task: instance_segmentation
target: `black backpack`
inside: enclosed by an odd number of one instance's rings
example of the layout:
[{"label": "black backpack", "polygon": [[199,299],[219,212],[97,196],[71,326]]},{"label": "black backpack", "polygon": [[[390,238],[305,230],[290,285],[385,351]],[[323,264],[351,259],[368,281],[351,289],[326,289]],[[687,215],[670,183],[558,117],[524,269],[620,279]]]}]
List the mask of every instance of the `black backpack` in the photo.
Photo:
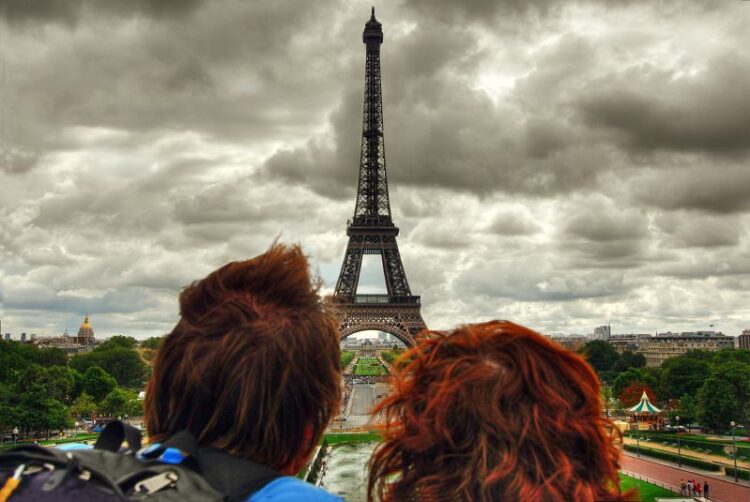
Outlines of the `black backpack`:
[{"label": "black backpack", "polygon": [[[117,421],[109,424],[102,432],[93,449],[67,451],[35,445],[20,446],[0,455],[0,486],[10,486],[5,484],[23,466],[19,477],[20,483],[10,496],[10,501],[100,502],[119,501],[217,501],[240,502],[282,475],[274,471],[249,461],[234,457],[217,449],[199,448],[195,439],[189,432],[181,432],[163,443],[141,450],[141,433],[131,426]],[[121,449],[123,442],[127,443],[127,448]]]}]

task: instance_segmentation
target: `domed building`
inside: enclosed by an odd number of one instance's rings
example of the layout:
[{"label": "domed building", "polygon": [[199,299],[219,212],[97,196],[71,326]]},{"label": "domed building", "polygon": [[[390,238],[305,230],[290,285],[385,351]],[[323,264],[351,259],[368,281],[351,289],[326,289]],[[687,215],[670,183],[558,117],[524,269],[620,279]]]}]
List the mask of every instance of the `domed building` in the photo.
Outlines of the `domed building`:
[{"label": "domed building", "polygon": [[78,344],[85,346],[91,346],[95,345],[95,340],[93,327],[90,323],[88,314],[86,315],[84,321],[81,325],[79,329],[78,333],[75,339]]}]

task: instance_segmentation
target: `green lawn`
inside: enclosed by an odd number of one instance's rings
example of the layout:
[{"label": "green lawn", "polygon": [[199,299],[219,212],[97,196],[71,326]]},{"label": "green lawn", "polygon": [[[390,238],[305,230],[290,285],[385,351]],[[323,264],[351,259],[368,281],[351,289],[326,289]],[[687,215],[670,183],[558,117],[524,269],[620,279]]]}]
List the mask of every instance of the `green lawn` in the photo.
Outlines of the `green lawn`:
[{"label": "green lawn", "polygon": [[635,500],[642,502],[653,502],[657,497],[662,498],[675,497],[679,495],[668,490],[644,481],[639,480],[623,474],[620,474],[621,484],[621,490],[626,491],[632,488],[637,488],[639,496]]},{"label": "green lawn", "polygon": [[354,368],[354,376],[379,376],[387,374],[387,370],[381,365],[376,366],[364,365],[357,364]]},{"label": "green lawn", "polygon": [[325,440],[329,445],[345,443],[381,441],[382,437],[376,432],[367,432],[365,433],[327,433],[323,436]]},{"label": "green lawn", "polygon": [[[53,446],[67,443],[74,442],[73,436],[69,437],[39,441],[38,444],[45,446]],[[77,442],[87,441],[95,439],[100,435],[97,433],[78,433],[75,440]],[[14,446],[12,442],[5,442],[0,445],[0,451],[11,450]],[[33,443],[33,441],[24,440],[17,443],[18,445]]]},{"label": "green lawn", "polygon": [[342,368],[345,368],[351,362],[354,357],[354,353],[352,352],[346,351],[342,351],[341,354],[341,360]]},{"label": "green lawn", "polygon": [[371,357],[362,357],[358,359],[353,372],[355,376],[378,376],[387,375],[387,371],[377,358]]},{"label": "green lawn", "polygon": [[378,359],[373,357],[360,357],[357,363],[359,365],[363,365],[380,366],[380,363]]}]

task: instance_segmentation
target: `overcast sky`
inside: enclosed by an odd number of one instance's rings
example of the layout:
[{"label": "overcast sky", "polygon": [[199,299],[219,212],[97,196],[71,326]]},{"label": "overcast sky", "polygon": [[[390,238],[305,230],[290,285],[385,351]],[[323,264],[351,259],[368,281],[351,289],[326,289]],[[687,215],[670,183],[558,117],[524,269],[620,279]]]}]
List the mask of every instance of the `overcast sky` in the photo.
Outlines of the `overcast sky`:
[{"label": "overcast sky", "polygon": [[[497,318],[513,320],[544,332],[590,333],[596,325],[611,323],[614,333],[717,329],[736,336],[750,325],[750,1],[709,1],[405,0],[374,4],[383,28],[382,64],[387,163],[394,220],[400,227],[399,246],[413,293],[422,295],[423,315],[430,328]],[[2,331],[54,334],[76,329],[88,311],[97,334],[158,335],[169,331],[177,318],[176,296],[182,287],[228,261],[249,258],[265,250],[275,237],[301,243],[330,290],[337,277],[346,243],[345,226],[354,209],[363,95],[364,55],[361,33],[372,3],[356,1],[109,0],[0,1],[1,96],[0,165],[0,288]],[[365,286],[374,287],[375,278],[369,269]]]}]

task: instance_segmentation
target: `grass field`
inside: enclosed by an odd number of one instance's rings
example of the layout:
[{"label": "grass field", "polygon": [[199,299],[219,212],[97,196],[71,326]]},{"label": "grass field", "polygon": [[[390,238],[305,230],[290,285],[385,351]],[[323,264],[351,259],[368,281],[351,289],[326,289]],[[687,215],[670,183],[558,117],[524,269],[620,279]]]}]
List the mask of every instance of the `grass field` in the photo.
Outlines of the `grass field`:
[{"label": "grass field", "polygon": [[361,365],[359,364],[354,367],[354,376],[378,376],[387,375],[387,370],[381,365],[375,366],[365,365]]},{"label": "grass field", "polygon": [[354,357],[354,353],[352,352],[346,351],[342,351],[341,354],[341,360],[342,368],[344,368],[349,365],[349,364],[352,360]]},{"label": "grass field", "polygon": [[675,497],[678,495],[673,492],[647,482],[639,480],[623,474],[620,474],[621,486],[622,491],[626,491],[632,488],[637,488],[638,492],[638,496],[633,500],[643,502],[653,502],[657,497],[662,498]]},{"label": "grass field", "polygon": [[377,358],[371,357],[360,357],[357,362],[353,372],[354,376],[378,376],[387,375],[387,369],[379,362]]},{"label": "grass field", "polygon": [[336,444],[360,442],[369,442],[374,441],[378,442],[382,440],[382,437],[376,432],[365,432],[363,433],[326,433],[324,436],[325,441],[330,445]]},{"label": "grass field", "polygon": [[[39,441],[38,444],[45,446],[54,446],[56,445],[74,442],[73,436],[69,437],[47,440]],[[97,433],[87,433],[79,432],[76,437],[75,441],[78,442],[96,439],[100,435]],[[14,446],[12,442],[5,442],[0,445],[0,451],[11,450]],[[33,443],[33,441],[24,440],[17,443],[17,445],[21,445]]]}]

